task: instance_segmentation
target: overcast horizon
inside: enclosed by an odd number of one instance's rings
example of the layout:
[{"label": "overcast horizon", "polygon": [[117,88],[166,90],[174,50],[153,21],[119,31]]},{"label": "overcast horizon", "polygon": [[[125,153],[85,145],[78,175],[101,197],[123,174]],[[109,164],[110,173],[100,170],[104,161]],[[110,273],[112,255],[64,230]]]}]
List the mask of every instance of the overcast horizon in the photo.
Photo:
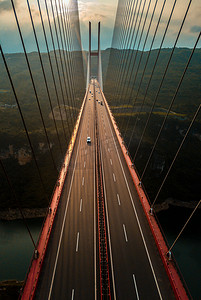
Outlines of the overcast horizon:
[{"label": "overcast horizon", "polygon": [[[101,22],[101,49],[104,50],[112,47],[112,41],[113,31],[116,15],[118,0],[78,0],[81,35],[82,47],[86,52],[88,49],[88,24],[90,20],[92,24],[92,50],[97,50],[97,34],[98,22]],[[0,0],[0,40],[4,53],[18,53],[23,52],[21,43],[17,29],[15,20],[10,0]],[[201,5],[200,0],[193,0],[177,45],[178,48],[193,48],[197,36],[201,29],[200,19],[201,11]],[[21,28],[24,39],[27,52],[32,52],[37,51],[29,16],[26,0],[15,0],[16,10],[18,15]],[[162,48],[172,48],[188,4],[189,0],[178,0],[176,4],[172,19]],[[44,41],[38,10],[37,1],[33,0],[31,1],[31,7],[35,24],[41,52],[47,52]],[[159,48],[161,39],[173,4],[173,0],[169,0],[166,4],[155,41],[153,47],[155,49]],[[153,22],[147,42],[145,50],[149,50],[150,42],[152,38],[163,2],[163,0],[158,0]],[[148,26],[148,21],[150,20],[155,1],[151,1],[149,12],[147,19],[146,26]],[[45,21],[47,24],[47,19],[45,9],[44,0],[40,0],[41,5]],[[148,1],[145,0],[145,12],[148,6]],[[201,48],[201,41],[200,41],[197,48]],[[53,50],[50,42],[50,50]],[[131,49],[133,47],[125,47]]]}]

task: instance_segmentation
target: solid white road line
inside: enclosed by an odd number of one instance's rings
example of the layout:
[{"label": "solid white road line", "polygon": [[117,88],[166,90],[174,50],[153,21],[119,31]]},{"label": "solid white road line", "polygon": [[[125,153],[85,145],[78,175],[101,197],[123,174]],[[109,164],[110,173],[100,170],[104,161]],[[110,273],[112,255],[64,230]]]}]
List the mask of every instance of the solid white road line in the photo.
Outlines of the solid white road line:
[{"label": "solid white road line", "polygon": [[128,242],[128,239],[126,229],[124,223],[123,225],[123,229],[125,237],[126,242]]},{"label": "solid white road line", "polygon": [[72,289],[72,293],[71,300],[74,300],[74,289]]},{"label": "solid white road line", "polygon": [[82,183],[82,187],[84,184],[84,178],[83,176]]},{"label": "solid white road line", "polygon": [[82,210],[82,198],[80,201],[80,213]]},{"label": "solid white road line", "polygon": [[110,162],[112,166],[112,159],[110,159]]},{"label": "solid white road line", "polygon": [[76,252],[78,252],[79,242],[79,231],[77,234],[76,248]]},{"label": "solid white road line", "polygon": [[137,299],[137,300],[141,299],[139,297],[137,285],[134,273],[133,275],[133,279],[136,293]]},{"label": "solid white road line", "polygon": [[114,172],[113,174],[113,178],[114,182],[116,182],[116,178]]},{"label": "solid white road line", "polygon": [[107,119],[110,129],[113,139],[113,140],[118,158],[122,171],[125,181],[130,198],[133,208],[134,212],[138,225],[142,239],[145,249],[150,266],[158,292],[160,299],[162,300],[163,298],[161,294],[160,288],[157,280],[156,276],[151,259],[147,246],[144,236],[141,226],[138,216],[136,208],[134,204],[134,203],[129,186],[127,180],[122,163],[120,157],[117,147],[116,142],[114,138],[114,136],[109,119],[107,117]]},{"label": "solid white road line", "polygon": [[117,196],[119,207],[121,204],[119,194],[117,194]]}]

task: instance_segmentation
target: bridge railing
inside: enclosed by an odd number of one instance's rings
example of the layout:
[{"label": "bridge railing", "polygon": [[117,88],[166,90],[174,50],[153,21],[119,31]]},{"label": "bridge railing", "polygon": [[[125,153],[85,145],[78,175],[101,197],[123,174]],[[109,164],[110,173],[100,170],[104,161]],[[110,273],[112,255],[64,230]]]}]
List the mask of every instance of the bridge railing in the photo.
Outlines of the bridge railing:
[{"label": "bridge railing", "polygon": [[191,296],[184,279],[173,256],[171,260],[167,257],[168,249],[168,243],[166,239],[163,231],[158,220],[154,214],[150,214],[150,201],[148,196],[144,187],[139,179],[139,175],[134,165],[133,165],[131,157],[119,130],[114,117],[110,109],[106,99],[101,89],[102,96],[104,100],[107,110],[109,116],[115,132],[118,141],[122,151],[138,194],[141,203],[147,219],[155,241],[158,249],[166,271],[176,298],[177,299],[184,300],[191,299]]},{"label": "bridge railing", "polygon": [[[171,255],[171,263],[174,264],[175,269],[176,269],[180,279],[181,280],[189,299],[193,298],[192,297],[189,290],[181,271],[178,265],[173,253]],[[156,221],[163,238],[168,250],[170,247],[170,246],[163,229],[159,221],[157,216],[153,209],[152,217],[155,218]],[[115,124],[119,134],[122,140],[122,144],[123,144],[126,150],[126,154],[129,158],[132,163],[132,157],[128,149],[126,144],[123,140],[122,136],[119,129],[114,117],[109,107],[108,105],[108,107],[109,109],[113,119],[113,121]],[[146,189],[143,183],[141,181],[141,187],[145,195],[150,207],[151,207],[151,202],[146,190]],[[130,167],[134,169],[135,173],[136,173],[138,178],[140,178],[139,172],[134,164],[129,165]],[[182,299],[180,298],[179,298],[177,299]],[[167,252],[166,253],[167,255]],[[167,260],[167,257],[166,258]],[[169,274],[168,275],[169,277]]]},{"label": "bridge railing", "polygon": [[43,223],[41,229],[37,243],[37,246],[33,254],[29,268],[25,278],[25,282],[20,295],[20,298],[24,300],[31,299],[34,297],[39,277],[46,252],[49,239],[53,226],[54,221],[62,191],[65,179],[70,161],[74,147],[77,135],[81,120],[83,110],[87,99],[88,89],[87,90],[76,122],[66,154],[61,168],[59,174],[57,181],[54,187],[49,206],[47,210],[47,213]]}]

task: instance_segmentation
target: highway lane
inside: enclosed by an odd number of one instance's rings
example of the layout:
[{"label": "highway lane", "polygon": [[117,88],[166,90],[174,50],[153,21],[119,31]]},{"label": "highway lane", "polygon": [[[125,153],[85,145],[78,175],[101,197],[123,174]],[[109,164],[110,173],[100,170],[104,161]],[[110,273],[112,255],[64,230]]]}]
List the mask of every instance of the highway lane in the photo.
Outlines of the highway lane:
[{"label": "highway lane", "polygon": [[[43,267],[36,293],[36,299],[96,299],[96,234],[95,211],[95,181],[94,124],[94,102],[88,99],[92,97],[90,93],[87,98],[77,139],[73,154],[72,161],[68,171],[53,229],[45,258]],[[92,141],[91,145],[86,143],[87,136],[91,137]]]},{"label": "highway lane", "polygon": [[[108,219],[108,225],[111,253],[114,293],[117,299],[175,299],[171,289],[170,284],[162,263],[148,224],[142,208],[139,202],[138,196],[122,154],[108,118],[105,105],[103,106],[96,102],[98,115],[99,132],[100,136],[102,157],[104,178],[106,201],[106,208]],[[99,94],[99,88],[96,88],[96,96],[99,101],[103,101],[101,94]]]},{"label": "highway lane", "polygon": [[[96,299],[96,276],[99,272],[96,268],[97,245],[96,236],[96,214],[95,169],[94,109],[93,84],[89,85],[92,92],[88,94],[71,162],[68,171],[53,229],[49,243],[36,293],[36,299]],[[136,191],[108,117],[105,106],[95,102],[97,109],[105,189],[108,232],[110,246],[112,273],[112,279],[115,299],[174,299],[169,282],[159,255]],[[98,101],[103,101],[99,88],[95,88]],[[86,144],[87,135],[91,137],[92,141],[91,145]]]}]

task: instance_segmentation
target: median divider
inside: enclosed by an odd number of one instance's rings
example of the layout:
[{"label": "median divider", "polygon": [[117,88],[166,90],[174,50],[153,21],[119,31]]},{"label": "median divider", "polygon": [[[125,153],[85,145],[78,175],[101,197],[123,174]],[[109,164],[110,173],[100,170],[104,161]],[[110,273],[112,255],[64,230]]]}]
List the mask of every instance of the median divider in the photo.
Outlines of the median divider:
[{"label": "median divider", "polygon": [[37,246],[34,252],[28,272],[26,276],[24,285],[21,293],[20,298],[24,300],[33,299],[34,297],[38,281],[44,259],[50,235],[52,230],[55,217],[60,199],[66,176],[68,169],[69,164],[71,159],[80,124],[83,111],[86,101],[88,93],[88,89],[87,89],[77,120],[71,138],[64,160],[63,164],[60,171],[58,179],[54,188],[50,203],[45,220],[43,224],[37,244]]},{"label": "median divider", "polygon": [[118,127],[101,88],[100,88],[102,96],[104,100],[106,108],[110,118],[117,138],[125,159],[138,194],[144,211],[150,227],[158,249],[168,276],[173,290],[175,295],[176,299],[185,300],[189,299],[190,295],[188,297],[184,281],[181,277],[179,273],[174,259],[169,260],[167,255],[168,251],[168,247],[155,217],[154,214],[150,214],[150,205],[147,197],[130,157],[129,156],[128,150],[126,147]]}]

